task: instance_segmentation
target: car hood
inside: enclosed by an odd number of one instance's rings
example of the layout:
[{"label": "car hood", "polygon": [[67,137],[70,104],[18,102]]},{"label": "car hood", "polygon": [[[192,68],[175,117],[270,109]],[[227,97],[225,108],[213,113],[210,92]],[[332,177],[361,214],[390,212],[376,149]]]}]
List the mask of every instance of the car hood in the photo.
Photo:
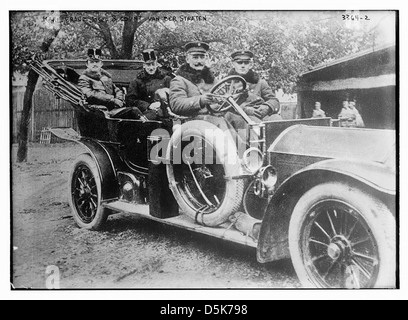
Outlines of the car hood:
[{"label": "car hood", "polygon": [[323,127],[319,126],[294,125],[282,132],[269,148],[267,152],[290,154],[332,159],[341,159],[371,161],[379,163],[385,163],[395,151],[396,135],[395,130],[384,130],[352,128]]}]

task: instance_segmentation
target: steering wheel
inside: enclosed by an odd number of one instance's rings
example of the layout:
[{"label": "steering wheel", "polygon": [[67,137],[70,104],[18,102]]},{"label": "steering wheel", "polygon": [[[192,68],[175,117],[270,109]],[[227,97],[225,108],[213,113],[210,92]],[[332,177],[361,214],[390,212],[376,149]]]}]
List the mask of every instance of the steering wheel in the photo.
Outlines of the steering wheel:
[{"label": "steering wheel", "polygon": [[243,77],[234,75],[235,76],[229,76],[218,82],[215,86],[211,88],[210,92],[212,96],[216,103],[211,105],[207,105],[207,109],[212,113],[219,113],[224,112],[233,107],[230,104],[226,99],[230,97],[237,101],[242,94],[246,93],[247,83]]}]

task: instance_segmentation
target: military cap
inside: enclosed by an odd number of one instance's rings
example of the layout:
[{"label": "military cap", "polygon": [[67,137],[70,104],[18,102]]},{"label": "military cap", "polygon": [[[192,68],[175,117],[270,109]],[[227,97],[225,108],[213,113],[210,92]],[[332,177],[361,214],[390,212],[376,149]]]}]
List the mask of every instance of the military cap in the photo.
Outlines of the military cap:
[{"label": "military cap", "polygon": [[251,51],[247,50],[240,50],[231,54],[231,57],[234,61],[239,60],[251,60],[254,56],[254,55]]},{"label": "military cap", "polygon": [[187,53],[192,53],[196,52],[197,53],[206,53],[209,49],[209,44],[204,42],[196,41],[198,42],[190,42],[185,45],[185,49]]},{"label": "military cap", "polygon": [[100,49],[91,48],[87,50],[87,56],[88,60],[97,61],[101,61],[102,59],[102,53],[101,49]]},{"label": "military cap", "polygon": [[146,63],[154,61],[158,60],[155,52],[154,49],[147,49],[142,52],[144,62]]}]

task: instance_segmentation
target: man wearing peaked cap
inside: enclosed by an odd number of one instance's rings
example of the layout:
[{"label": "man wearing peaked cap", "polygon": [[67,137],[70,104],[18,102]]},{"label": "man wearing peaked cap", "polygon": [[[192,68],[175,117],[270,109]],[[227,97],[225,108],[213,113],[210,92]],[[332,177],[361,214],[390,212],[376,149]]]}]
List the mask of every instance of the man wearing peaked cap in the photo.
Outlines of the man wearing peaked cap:
[{"label": "man wearing peaked cap", "polygon": [[145,49],[142,53],[144,63],[143,64],[143,70],[137,73],[134,80],[130,82],[128,93],[126,96],[126,103],[130,106],[139,108],[148,119],[153,120],[162,115],[160,110],[161,106],[160,99],[167,100],[166,91],[168,94],[168,89],[170,86],[171,77],[164,71],[159,68],[157,55],[154,49]]},{"label": "man wearing peaked cap", "polygon": [[208,57],[209,45],[204,42],[197,41],[187,43],[184,47],[186,54],[186,63],[180,66],[180,67],[176,73],[176,77],[170,82],[170,104],[173,112],[183,116],[193,116],[207,113],[206,105],[209,105],[212,101],[209,91],[215,85],[215,78],[211,70],[207,67],[208,61]]},{"label": "man wearing peaked cap", "polygon": [[232,53],[231,56],[233,68],[229,73],[229,75],[238,75],[244,78],[247,82],[249,91],[247,101],[241,105],[246,113],[250,116],[265,121],[278,120],[282,119],[280,116],[280,104],[268,83],[263,79],[252,69],[254,65],[253,60],[255,56],[254,53],[249,50],[240,50]]},{"label": "man wearing peaked cap", "polygon": [[237,51],[231,54],[231,58],[235,61],[241,60],[245,60],[249,61],[254,58],[254,53],[248,50],[239,50],[241,51]]},{"label": "man wearing peaked cap", "polygon": [[185,49],[187,53],[197,52],[201,52],[205,53],[209,51],[209,46],[207,43],[197,41],[199,42],[190,42],[185,45]]},{"label": "man wearing peaked cap", "polygon": [[126,108],[124,102],[124,92],[113,83],[111,75],[101,67],[103,67],[102,54],[101,49],[93,49],[87,49],[87,68],[79,78],[78,85],[81,89],[91,109],[101,111],[111,117],[120,118],[127,118],[134,119],[139,118],[139,113],[135,110],[131,108]]}]

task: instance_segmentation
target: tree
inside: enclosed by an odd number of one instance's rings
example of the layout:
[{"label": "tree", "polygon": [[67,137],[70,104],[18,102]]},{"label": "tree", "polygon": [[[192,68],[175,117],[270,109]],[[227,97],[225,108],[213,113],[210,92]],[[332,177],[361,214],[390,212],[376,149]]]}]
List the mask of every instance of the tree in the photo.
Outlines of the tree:
[{"label": "tree", "polygon": [[[13,34],[20,37],[20,42],[16,43],[12,50],[13,58],[13,65],[19,70],[26,70],[28,67],[28,63],[34,55],[39,54],[45,55],[60,31],[60,24],[56,23],[51,26],[41,21],[37,13],[26,13],[26,19],[20,19],[19,13],[12,13],[11,16]],[[19,141],[17,156],[17,161],[20,162],[26,161],[27,155],[27,148],[28,128],[30,120],[30,114],[32,103],[32,98],[39,75],[30,69],[28,72],[26,89],[23,101],[23,110],[20,124]],[[32,33],[21,32],[30,26],[34,26],[34,38]]]}]

